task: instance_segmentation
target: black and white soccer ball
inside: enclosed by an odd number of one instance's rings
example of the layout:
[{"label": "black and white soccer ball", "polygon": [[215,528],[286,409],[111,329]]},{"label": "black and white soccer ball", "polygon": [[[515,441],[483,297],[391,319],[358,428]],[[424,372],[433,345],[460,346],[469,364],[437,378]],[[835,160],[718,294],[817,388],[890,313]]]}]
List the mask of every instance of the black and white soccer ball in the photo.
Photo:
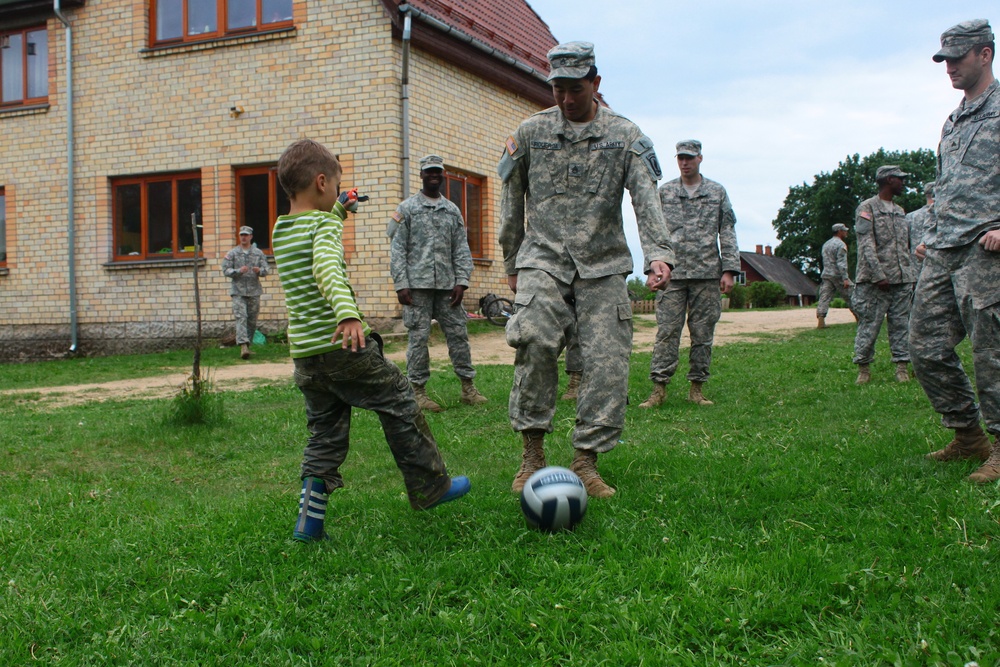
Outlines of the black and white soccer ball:
[{"label": "black and white soccer ball", "polygon": [[547,531],[571,530],[582,521],[586,511],[588,497],[584,484],[574,472],[566,468],[554,466],[550,466],[541,469],[532,474],[524,485],[521,495],[521,507],[528,524],[532,527]]}]

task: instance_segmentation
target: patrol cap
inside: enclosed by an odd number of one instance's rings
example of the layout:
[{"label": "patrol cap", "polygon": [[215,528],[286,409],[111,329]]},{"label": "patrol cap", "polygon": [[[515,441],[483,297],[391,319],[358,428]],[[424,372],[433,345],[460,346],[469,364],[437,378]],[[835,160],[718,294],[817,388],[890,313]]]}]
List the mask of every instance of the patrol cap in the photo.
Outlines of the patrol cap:
[{"label": "patrol cap", "polygon": [[894,176],[901,178],[905,178],[911,175],[903,171],[897,165],[884,165],[879,167],[878,168],[876,174],[876,182],[879,182],[889,177]]},{"label": "patrol cap", "polygon": [[431,154],[421,158],[420,163],[421,170],[430,169],[435,169],[444,170],[444,161],[442,157],[438,155]]},{"label": "patrol cap", "polygon": [[834,233],[842,231],[849,231],[849,228],[845,224],[841,223],[837,223],[832,226],[832,230]]},{"label": "patrol cap", "polygon": [[246,234],[247,235],[253,235],[253,228],[249,226],[241,226],[238,234],[242,235]]},{"label": "patrol cap", "polygon": [[967,54],[970,49],[976,46],[993,42],[995,38],[988,21],[984,19],[975,19],[962,22],[950,28],[942,34],[940,40],[942,48],[932,57],[935,62],[941,62],[948,58],[961,58]]},{"label": "patrol cap", "polygon": [[546,80],[550,82],[556,78],[581,79],[586,77],[590,70],[595,64],[594,43],[579,41],[575,41],[557,45],[548,51],[547,56],[550,66],[550,72]]},{"label": "patrol cap", "polygon": [[696,157],[701,155],[702,143],[697,140],[684,140],[676,143],[676,155],[678,156],[683,155]]},{"label": "patrol cap", "polygon": [[923,192],[926,197],[933,197],[934,189],[936,182],[932,181],[933,182],[927,182],[923,184]]}]

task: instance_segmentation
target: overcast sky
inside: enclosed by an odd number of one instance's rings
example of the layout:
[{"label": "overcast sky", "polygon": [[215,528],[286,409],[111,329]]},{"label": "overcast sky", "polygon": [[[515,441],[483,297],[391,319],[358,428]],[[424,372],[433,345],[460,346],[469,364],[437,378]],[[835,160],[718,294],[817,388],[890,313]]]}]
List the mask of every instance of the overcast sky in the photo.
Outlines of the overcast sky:
[{"label": "overcast sky", "polygon": [[[963,20],[987,17],[997,33],[1000,4],[997,0],[919,1],[879,4],[857,0],[709,0],[681,3],[665,0],[527,0],[559,41],[593,41],[603,92],[612,108],[636,122],[656,145],[666,180],[678,177],[673,145],[680,139],[693,138],[703,141],[702,174],[725,185],[735,208],[740,249],[753,251],[756,244],[778,245],[772,223],[790,187],[811,181],[820,171],[831,171],[849,154],[867,155],[882,147],[891,150],[936,149],[942,123],[959,102],[962,93],[951,88],[944,65],[932,62],[942,31]],[[626,204],[626,222],[637,270],[641,271],[631,208]]]}]

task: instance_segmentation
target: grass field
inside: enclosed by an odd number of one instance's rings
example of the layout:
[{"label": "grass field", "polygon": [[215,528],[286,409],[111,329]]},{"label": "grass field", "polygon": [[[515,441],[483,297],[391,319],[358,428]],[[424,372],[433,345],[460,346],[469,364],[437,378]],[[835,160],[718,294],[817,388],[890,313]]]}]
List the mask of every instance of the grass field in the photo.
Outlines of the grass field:
[{"label": "grass field", "polygon": [[[355,412],[352,451],[343,470],[348,487],[331,496],[327,544],[301,545],[290,540],[299,491],[298,465],[306,435],[301,397],[291,384],[223,396],[227,423],[213,427],[168,426],[171,401],[126,401],[47,409],[42,402],[0,397],[0,665],[934,665],[1000,665],[1000,589],[992,543],[1000,530],[997,486],[976,487],[963,480],[974,464],[933,464],[922,457],[948,440],[917,383],[895,384],[883,335],[871,385],[856,388],[850,358],[854,327],[843,326],[716,348],[707,393],[717,404],[700,408],[685,401],[684,363],[662,409],[638,409],[649,390],[647,354],[633,357],[628,423],[620,447],[600,459],[601,472],[619,491],[611,500],[592,501],[583,524],[573,533],[550,535],[526,529],[509,483],[519,463],[520,442],[505,420],[512,368],[480,367],[477,385],[492,401],[481,409],[458,405],[459,383],[450,372],[436,373],[428,387],[450,409],[428,417],[451,473],[470,475],[474,490],[464,499],[421,514],[411,511],[374,414]],[[115,376],[142,364],[123,358],[0,367],[0,383],[11,387],[38,373],[92,383],[92,367]],[[573,404],[561,403],[547,449],[551,464],[568,465]]]}]

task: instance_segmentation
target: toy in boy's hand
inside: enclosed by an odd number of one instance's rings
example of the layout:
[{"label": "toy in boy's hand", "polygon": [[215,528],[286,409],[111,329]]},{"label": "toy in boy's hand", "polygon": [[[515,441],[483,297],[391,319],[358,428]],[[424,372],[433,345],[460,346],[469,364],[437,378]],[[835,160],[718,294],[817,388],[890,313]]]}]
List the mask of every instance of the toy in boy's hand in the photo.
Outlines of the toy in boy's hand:
[{"label": "toy in boy's hand", "polygon": [[358,207],[359,202],[364,202],[369,200],[369,196],[363,195],[359,195],[356,187],[343,192],[339,195],[338,200],[348,212],[356,212]]}]

